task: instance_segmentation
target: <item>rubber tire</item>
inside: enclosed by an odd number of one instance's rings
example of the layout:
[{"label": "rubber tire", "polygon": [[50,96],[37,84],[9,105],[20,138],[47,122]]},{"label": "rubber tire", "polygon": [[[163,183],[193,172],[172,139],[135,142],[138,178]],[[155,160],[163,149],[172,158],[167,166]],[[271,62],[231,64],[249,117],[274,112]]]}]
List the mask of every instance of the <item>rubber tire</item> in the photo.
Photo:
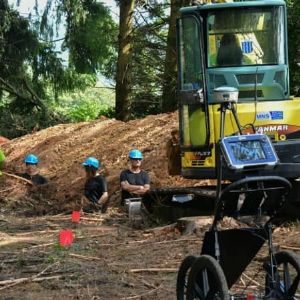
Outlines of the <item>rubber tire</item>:
[{"label": "rubber tire", "polygon": [[186,298],[187,281],[189,272],[191,268],[191,267],[196,260],[197,259],[196,256],[187,256],[182,262],[179,268],[177,276],[176,288],[176,292],[177,300],[185,300]]},{"label": "rubber tire", "polygon": [[[187,288],[187,300],[192,300],[196,299],[205,300],[229,300],[229,294],[227,282],[223,271],[220,265],[217,260],[212,257],[208,255],[202,255],[196,259],[196,260],[193,264],[189,274]],[[200,276],[205,269],[208,275],[211,279],[209,283],[213,289],[210,288],[207,295],[195,295],[195,286],[199,278],[199,274]],[[198,287],[198,292],[203,292],[203,287]],[[215,296],[216,292],[219,295]],[[213,293],[214,295],[210,294]]]},{"label": "rubber tire", "polygon": [[[279,292],[279,295],[277,291],[272,291],[268,292],[269,277],[267,271],[266,284],[266,293],[272,295],[270,296],[275,297],[271,294],[276,295],[276,299],[281,300],[287,300],[294,299],[295,294],[297,291],[297,287],[299,286],[300,276],[300,260],[298,256],[293,252],[289,251],[282,251],[278,252],[274,255],[277,268],[286,263],[291,265],[293,267],[297,274],[293,280],[294,281],[290,283],[288,287],[289,289],[293,284],[294,283],[296,285],[293,291]],[[281,276],[275,271],[275,278],[280,281],[281,281],[285,279],[283,278],[278,277]],[[269,265],[269,273],[271,269]],[[284,282],[284,286],[286,286],[286,282]]]}]

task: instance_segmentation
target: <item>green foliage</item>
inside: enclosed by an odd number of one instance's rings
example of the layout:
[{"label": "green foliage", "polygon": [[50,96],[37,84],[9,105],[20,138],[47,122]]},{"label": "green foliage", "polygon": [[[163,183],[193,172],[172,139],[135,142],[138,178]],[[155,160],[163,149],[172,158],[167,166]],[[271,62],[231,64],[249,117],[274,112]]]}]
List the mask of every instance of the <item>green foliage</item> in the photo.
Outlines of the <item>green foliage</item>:
[{"label": "green foliage", "polygon": [[161,2],[150,5],[146,7],[148,9],[138,7],[136,11],[136,21],[134,34],[132,72],[131,76],[132,88],[132,101],[131,110],[133,118],[145,116],[149,114],[154,114],[161,113],[161,99],[163,79],[167,31],[167,21],[166,10],[167,4],[162,1]]},{"label": "green foliage", "polygon": [[[69,0],[65,1],[55,0],[48,0],[43,14],[40,19],[29,15],[28,19],[21,17],[18,12],[9,7],[7,0],[1,0],[0,5],[0,133],[11,138],[15,137],[62,122],[82,120],[89,120],[103,114],[111,115],[113,111],[113,102],[103,104],[102,100],[98,100],[84,96],[86,89],[95,85],[100,72],[104,72],[108,76],[114,77],[115,42],[117,33],[116,26],[104,5],[94,0]],[[66,22],[67,30],[63,46],[69,50],[70,55],[69,66],[62,60],[60,52],[52,41],[54,34],[58,32],[60,24]],[[66,109],[65,98],[70,92],[81,94],[80,98],[76,98]],[[39,16],[38,0],[36,1],[35,15]]]},{"label": "green foliage", "polygon": [[[44,40],[49,41],[53,40],[54,34],[61,31],[61,24],[64,24],[65,32],[63,46],[63,50],[68,51],[69,57],[68,61],[70,67],[75,69],[76,73],[97,74],[100,72],[107,77],[112,78],[116,75],[114,65],[117,53],[116,49],[117,43],[118,28],[110,13],[109,9],[101,2],[94,0],[68,0],[64,1],[58,0],[47,0],[42,17],[34,22],[34,27],[38,30],[40,35]],[[39,8],[37,2],[36,13]]]},{"label": "green foliage", "polygon": [[36,131],[59,123],[63,123],[69,120],[63,115],[56,112],[54,113],[46,113],[40,110],[35,109],[30,112],[30,114],[19,113],[15,111],[13,111],[7,107],[0,107],[0,134],[9,138],[13,138],[21,136],[26,134],[30,132]]},{"label": "green foliage", "polygon": [[24,62],[33,57],[38,53],[38,42],[37,35],[29,29],[29,25],[28,21],[20,17],[18,13],[8,8],[7,0],[3,0],[0,9],[0,46],[0,63],[1,77],[3,78],[22,75]]},{"label": "green foliage", "polygon": [[83,92],[79,92],[66,94],[61,100],[61,104],[59,108],[55,107],[57,112],[64,115],[72,122],[88,121],[93,120],[97,118],[102,115],[109,117],[114,117],[114,93],[110,89],[102,88],[90,88]]},{"label": "green foliage", "polygon": [[68,114],[71,120],[75,122],[84,121],[89,121],[97,118],[98,115],[101,108],[101,106],[95,101],[90,100],[86,100],[79,103],[75,106],[72,109]]},{"label": "green foliage", "polygon": [[116,60],[116,54],[117,26],[113,21],[108,9],[100,3],[93,1],[85,1],[83,7],[86,13],[84,18],[82,18],[77,22],[69,18],[67,42],[66,44],[70,51],[70,62],[75,68],[78,73],[89,73],[94,74],[100,71],[108,77],[112,78],[115,74],[112,67]]},{"label": "green foliage", "polygon": [[299,20],[300,14],[300,8],[298,0],[287,0],[288,14],[288,34],[289,56],[290,78],[290,84],[292,92],[300,93],[300,54],[300,24]]}]

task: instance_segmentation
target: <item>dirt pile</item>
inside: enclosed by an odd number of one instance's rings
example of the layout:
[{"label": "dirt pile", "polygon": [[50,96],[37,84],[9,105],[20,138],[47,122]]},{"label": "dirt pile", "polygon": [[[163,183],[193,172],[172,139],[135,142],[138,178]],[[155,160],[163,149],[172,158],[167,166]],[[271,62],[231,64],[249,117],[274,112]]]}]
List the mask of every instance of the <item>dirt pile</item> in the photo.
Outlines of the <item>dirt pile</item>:
[{"label": "dirt pile", "polygon": [[168,176],[165,145],[170,136],[171,129],[178,126],[177,113],[149,116],[143,119],[135,120],[126,123],[118,120],[102,118],[92,122],[86,122],[75,124],[67,124],[59,125],[12,140],[1,145],[7,157],[6,164],[6,171],[10,173],[22,172],[24,165],[23,160],[26,154],[31,153],[37,154],[41,161],[40,165],[40,173],[48,178],[52,184],[46,187],[33,187],[13,177],[5,176],[1,177],[0,197],[1,201],[11,208],[23,207],[36,212],[59,212],[77,207],[81,196],[84,182],[84,171],[81,164],[87,156],[95,156],[101,160],[101,169],[107,178],[110,197],[113,204],[119,203],[119,174],[128,164],[128,151],[133,148],[138,148],[143,152],[144,156],[143,168],[150,172],[152,187],[193,185],[195,182],[177,177]]}]

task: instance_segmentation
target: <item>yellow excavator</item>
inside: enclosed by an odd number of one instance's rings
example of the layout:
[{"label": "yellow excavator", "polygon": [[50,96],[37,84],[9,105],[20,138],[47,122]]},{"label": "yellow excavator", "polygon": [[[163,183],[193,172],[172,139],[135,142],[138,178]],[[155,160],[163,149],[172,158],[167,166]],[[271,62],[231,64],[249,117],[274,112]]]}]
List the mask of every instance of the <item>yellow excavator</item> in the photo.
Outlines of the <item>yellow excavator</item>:
[{"label": "yellow excavator", "polygon": [[[287,38],[287,20],[286,5],[283,0],[267,0],[218,3],[209,3],[182,8],[177,23],[178,85],[179,121],[181,160],[181,174],[184,178],[197,179],[216,179],[218,172],[217,163],[219,156],[217,145],[220,138],[220,123],[223,123],[224,136],[253,133],[266,134],[271,140],[279,159],[275,168],[262,170],[259,175],[276,175],[286,178],[292,183],[293,189],[289,200],[297,205],[299,189],[297,180],[300,176],[300,99],[290,95]],[[163,218],[171,220],[183,215],[197,215],[212,210],[216,186],[201,187],[203,188],[164,189],[156,190],[143,201],[148,211],[159,214]],[[226,97],[226,91],[231,90],[239,92],[237,100],[230,109],[224,111],[224,120],[221,119],[220,102],[217,95],[219,90],[223,91],[223,97]],[[240,174],[222,164],[222,180],[233,181],[239,178]]]}]

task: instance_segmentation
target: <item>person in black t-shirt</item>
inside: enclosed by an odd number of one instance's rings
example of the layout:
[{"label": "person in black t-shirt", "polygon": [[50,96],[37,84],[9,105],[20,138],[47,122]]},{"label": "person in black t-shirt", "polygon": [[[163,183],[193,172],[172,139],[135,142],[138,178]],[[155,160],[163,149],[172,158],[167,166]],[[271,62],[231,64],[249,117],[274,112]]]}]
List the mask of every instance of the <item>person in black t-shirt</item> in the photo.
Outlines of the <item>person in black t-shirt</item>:
[{"label": "person in black t-shirt", "polygon": [[39,160],[37,156],[33,154],[30,154],[26,156],[24,160],[26,166],[25,168],[25,172],[21,174],[18,174],[22,177],[26,179],[31,180],[34,185],[42,185],[48,183],[47,179],[38,173],[38,166]]},{"label": "person in black t-shirt", "polygon": [[125,199],[132,198],[145,194],[150,188],[150,181],[149,176],[147,172],[141,169],[141,163],[143,156],[141,152],[138,149],[134,149],[129,152],[130,165],[131,164],[130,168],[122,171],[120,175],[120,182],[121,186],[122,196],[121,204],[124,205],[125,203]]},{"label": "person in black t-shirt", "polygon": [[103,213],[106,212],[108,203],[108,198],[107,185],[105,177],[97,173],[97,172],[100,167],[100,163],[95,157],[89,157],[84,161],[83,166],[85,167],[86,175],[86,180],[84,188],[84,194],[85,198],[89,200],[93,207],[99,210]]}]

